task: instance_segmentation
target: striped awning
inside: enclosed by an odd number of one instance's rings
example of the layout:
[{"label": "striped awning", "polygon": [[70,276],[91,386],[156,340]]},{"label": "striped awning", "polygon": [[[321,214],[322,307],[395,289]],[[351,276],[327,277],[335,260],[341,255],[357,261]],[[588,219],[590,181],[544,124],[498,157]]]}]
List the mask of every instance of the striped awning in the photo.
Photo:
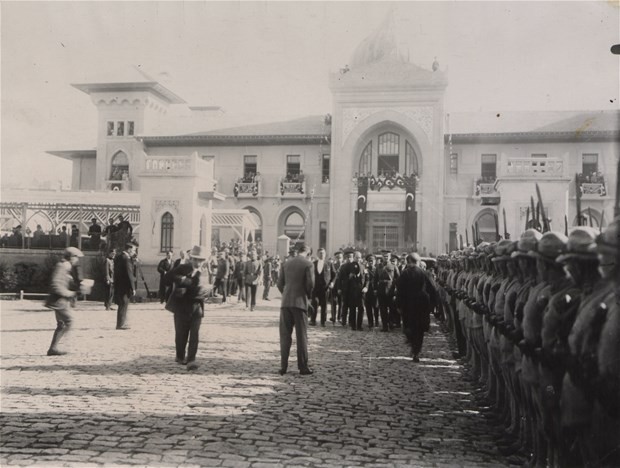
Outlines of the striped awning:
[{"label": "striped awning", "polygon": [[241,227],[247,230],[255,230],[260,228],[251,215],[250,210],[213,210],[212,215],[212,227]]}]

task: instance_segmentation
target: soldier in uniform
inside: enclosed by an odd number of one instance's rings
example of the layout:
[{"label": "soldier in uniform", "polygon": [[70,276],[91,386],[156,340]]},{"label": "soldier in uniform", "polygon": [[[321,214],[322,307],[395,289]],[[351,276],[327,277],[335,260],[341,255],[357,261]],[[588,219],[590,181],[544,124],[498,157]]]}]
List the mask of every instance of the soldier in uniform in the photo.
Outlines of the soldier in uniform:
[{"label": "soldier in uniform", "polygon": [[375,265],[375,255],[369,254],[366,258],[365,278],[364,282],[365,286],[362,292],[364,295],[364,304],[366,311],[369,328],[371,329],[379,324],[379,310],[377,300],[377,279],[378,281],[377,268]]},{"label": "soldier in uniform", "polygon": [[[597,264],[595,255],[589,251],[594,242],[596,233],[591,227],[577,227],[570,233],[567,243],[567,252],[557,257],[556,264],[549,267],[554,269],[563,268],[566,274],[564,278],[552,282],[552,295],[543,314],[539,371],[540,375],[540,402],[542,406],[544,431],[547,439],[547,454],[548,464],[552,466],[566,466],[566,461],[562,457],[566,452],[561,432],[560,417],[560,398],[563,378],[565,373],[568,359],[568,335],[574,321],[582,291],[580,287],[583,283],[586,290],[591,288],[589,278],[597,278],[596,270]],[[557,271],[551,274],[556,276]]]},{"label": "soldier in uniform", "polygon": [[361,255],[358,251],[348,250],[345,253],[347,261],[341,268],[339,276],[339,294],[342,294],[343,302],[342,323],[345,327],[348,316],[350,326],[352,330],[362,330],[363,315],[362,292],[364,285],[364,267],[361,261]]},{"label": "soldier in uniform", "polygon": [[329,285],[329,289],[331,293],[331,322],[341,321],[342,307],[342,298],[338,291],[338,284],[337,286],[339,271],[344,262],[343,257],[343,252],[338,251],[334,254],[334,258],[331,264],[331,268],[334,275]]},{"label": "soldier in uniform", "polygon": [[393,305],[392,299],[394,295],[395,282],[397,277],[396,269],[388,258],[382,268],[377,270],[377,296],[378,300],[383,332],[387,332],[392,328],[392,324],[391,320],[393,316],[391,312]]},{"label": "soldier in uniform", "polygon": [[530,251],[529,255],[537,261],[537,269],[540,275],[540,281],[530,292],[527,302],[524,307],[522,324],[523,338],[518,345],[522,354],[521,365],[521,378],[524,400],[529,418],[533,444],[533,462],[537,465],[545,465],[547,457],[546,440],[542,424],[543,410],[540,398],[540,391],[539,382],[540,378],[539,369],[540,352],[535,352],[541,345],[541,331],[544,312],[551,297],[563,283],[564,277],[562,267],[558,267],[555,261],[558,256],[566,252],[567,239],[562,233],[546,232],[538,242],[536,251]]}]

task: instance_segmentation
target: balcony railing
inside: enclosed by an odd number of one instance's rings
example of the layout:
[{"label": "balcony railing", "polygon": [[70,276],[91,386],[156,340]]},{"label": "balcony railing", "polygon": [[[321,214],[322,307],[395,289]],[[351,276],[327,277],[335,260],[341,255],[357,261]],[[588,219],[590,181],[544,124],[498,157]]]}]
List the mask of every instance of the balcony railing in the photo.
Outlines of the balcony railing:
[{"label": "balcony railing", "polygon": [[603,197],[607,195],[605,183],[603,181],[598,183],[580,183],[581,196],[596,196]]},{"label": "balcony railing", "polygon": [[497,205],[501,202],[501,197],[500,193],[497,188],[497,180],[485,178],[486,179],[479,179],[474,182],[474,198],[479,198],[482,205]]},{"label": "balcony railing", "polygon": [[234,184],[233,192],[234,196],[238,198],[242,198],[257,197],[259,193],[259,181],[247,182],[243,182],[239,181]]},{"label": "balcony railing", "polygon": [[564,176],[564,168],[563,159],[559,158],[509,158],[506,164],[504,177],[512,177],[519,178],[523,177],[532,178],[560,178]]},{"label": "balcony railing", "polygon": [[409,186],[415,190],[418,184],[419,180],[416,174],[406,175],[398,173],[393,173],[389,174],[381,174],[377,176],[373,175],[356,175],[354,178],[354,184],[358,185],[358,187],[363,183],[367,183],[369,191],[393,190],[396,189],[405,190]]},{"label": "balcony railing", "polygon": [[305,180],[296,182],[289,181],[285,178],[280,181],[280,193],[282,197],[286,198],[288,197],[293,198],[297,198],[304,197],[306,192],[306,187]]},{"label": "balcony railing", "polygon": [[112,191],[126,191],[130,190],[130,183],[129,179],[125,178],[126,179],[118,180],[107,180],[105,181],[106,189]]}]

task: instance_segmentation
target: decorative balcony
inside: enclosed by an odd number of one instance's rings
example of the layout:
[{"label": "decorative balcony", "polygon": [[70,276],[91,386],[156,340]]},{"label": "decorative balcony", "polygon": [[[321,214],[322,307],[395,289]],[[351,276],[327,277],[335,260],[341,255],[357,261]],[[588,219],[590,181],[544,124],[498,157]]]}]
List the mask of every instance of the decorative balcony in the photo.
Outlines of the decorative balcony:
[{"label": "decorative balcony", "polygon": [[233,190],[233,193],[236,198],[248,198],[257,197],[259,194],[259,181],[253,181],[245,182],[240,180],[235,183]]},{"label": "decorative balcony", "polygon": [[305,198],[306,190],[306,183],[304,178],[290,177],[286,177],[281,179],[279,184],[280,190],[280,194],[282,198]]},{"label": "decorative balcony", "polygon": [[560,158],[508,158],[502,177],[509,178],[544,179],[559,179],[564,177],[564,161]]},{"label": "decorative balcony", "polygon": [[607,193],[604,177],[601,173],[594,173],[586,177],[581,173],[577,177],[582,197],[587,199],[592,198],[605,197]]},{"label": "decorative balcony", "polygon": [[392,174],[368,175],[356,176],[355,181],[359,185],[366,178],[368,182],[368,191],[377,191],[377,192],[389,190],[405,191],[407,186],[416,187],[419,181],[417,174],[405,175],[398,173],[390,173]]},{"label": "decorative balcony", "polygon": [[474,182],[474,199],[481,199],[481,205],[499,205],[501,201],[501,197],[500,193],[497,189],[497,179],[491,178],[481,178]]},{"label": "decorative balcony", "polygon": [[105,182],[106,190],[115,191],[126,191],[130,190],[130,182],[128,178],[124,178],[120,180],[106,180]]}]

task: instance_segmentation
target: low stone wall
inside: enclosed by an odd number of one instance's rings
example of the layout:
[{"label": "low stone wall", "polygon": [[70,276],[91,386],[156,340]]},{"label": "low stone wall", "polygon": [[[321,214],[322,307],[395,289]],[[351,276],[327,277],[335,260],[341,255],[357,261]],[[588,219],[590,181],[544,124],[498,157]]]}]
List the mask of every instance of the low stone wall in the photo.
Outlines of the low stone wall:
[{"label": "low stone wall", "polygon": [[[43,266],[47,257],[51,255],[62,256],[62,250],[32,250],[20,249],[4,248],[0,250],[0,261],[4,262],[12,266],[20,262],[33,263],[39,266]],[[149,265],[141,263],[140,265],[144,276],[144,282],[138,273],[138,286],[137,295],[143,299],[147,298],[146,288],[143,283],[146,283],[150,292],[157,292],[159,287],[159,275],[157,272],[157,265]],[[80,261],[82,268],[84,278],[94,278],[95,276],[93,269],[94,265],[94,259],[100,254],[97,252],[91,252],[85,251],[84,256]]]}]

